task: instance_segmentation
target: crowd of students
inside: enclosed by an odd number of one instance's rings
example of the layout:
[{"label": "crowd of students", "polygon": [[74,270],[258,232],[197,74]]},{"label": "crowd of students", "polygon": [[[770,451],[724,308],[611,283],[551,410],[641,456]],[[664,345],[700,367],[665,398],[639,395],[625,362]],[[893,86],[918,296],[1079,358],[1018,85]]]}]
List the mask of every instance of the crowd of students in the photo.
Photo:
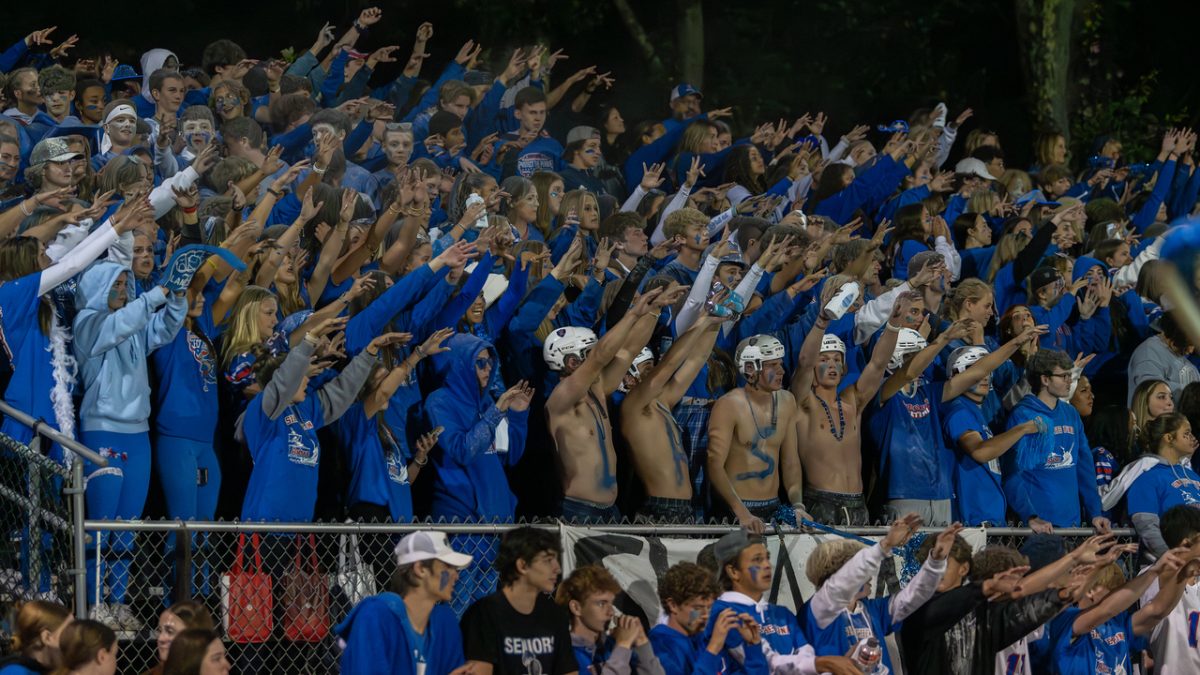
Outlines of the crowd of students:
[{"label": "crowd of students", "polygon": [[[1200,610],[1200,511],[1182,504],[1167,510],[1160,525],[1169,550],[1128,578],[1118,561],[1139,547],[1115,543],[1115,535],[1095,535],[1068,551],[1059,535],[1036,534],[1019,549],[992,544],[974,552],[960,534],[960,524],[926,535],[917,553],[923,564],[903,588],[871,588],[896,548],[905,546],[922,522],[915,513],[895,521],[876,545],[833,536],[818,544],[801,568],[816,590],[794,612],[768,600],[775,572],[763,537],[738,528],[700,551],[696,562],[677,562],[656,581],[662,615],[647,619],[617,612],[617,598],[625,591],[608,570],[598,565],[579,566],[561,581],[561,545],[555,531],[521,526],[503,535],[495,563],[501,582],[496,592],[476,601],[459,620],[449,604],[461,574],[474,557],[454,550],[443,532],[418,531],[403,537],[395,548],[390,590],[363,599],[336,628],[342,675],[385,673],[422,675],[715,674],[719,673],[950,674],[1029,675],[1033,674],[1188,673],[1200,670],[1195,617]],[[12,657],[0,660],[0,675],[111,675],[117,671],[117,635],[101,622],[74,619],[63,606],[35,600],[20,607],[15,623]],[[164,610],[158,620],[157,664],[146,675],[217,675],[231,672],[225,648],[204,605],[185,600]]]},{"label": "crowd of students", "polygon": [[[487,62],[471,40],[440,70],[424,68],[434,26],[419,25],[410,57],[368,36],[385,12],[370,7],[339,38],[329,24],[293,62],[253,58],[231,40],[214,40],[190,69],[169,49],[149,49],[135,66],[74,56],[75,41],[52,28],[32,32],[0,54],[0,334],[5,400],[101,453],[109,464],[86,467],[88,517],[212,519],[506,522],[549,515],[580,523],[727,520],[757,534],[769,523],[855,526],[917,514],[931,526],[1023,523],[1036,530],[1131,523],[1153,556],[1170,550],[1162,522],[1168,508],[1200,501],[1192,423],[1200,418],[1200,377],[1178,311],[1163,299],[1170,264],[1158,258],[1171,224],[1195,212],[1200,185],[1193,130],[1166,129],[1153,162],[1132,164],[1116,136],[1096,138],[1093,157],[1071,158],[1061,133],[1039,135],[1029,171],[1007,166],[1003,138],[939,103],[895,122],[836,127],[823,113],[758,124],[705,104],[703,92],[685,82],[662,94],[666,117],[625,125],[611,75],[592,65],[566,75],[562,51],[524,45]],[[109,532],[92,542],[89,597],[100,597],[98,618],[116,626],[137,624],[125,601],[134,536]],[[6,419],[0,432],[26,443],[33,432]],[[402,62],[400,75],[386,81],[375,72]]]}]

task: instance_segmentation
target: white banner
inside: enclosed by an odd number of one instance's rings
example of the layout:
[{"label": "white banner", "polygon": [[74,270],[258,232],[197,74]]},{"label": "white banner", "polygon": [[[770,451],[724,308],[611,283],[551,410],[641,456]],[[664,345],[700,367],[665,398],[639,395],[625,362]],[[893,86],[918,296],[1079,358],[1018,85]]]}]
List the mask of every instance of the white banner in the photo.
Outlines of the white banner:
[{"label": "white banner", "polygon": [[[717,538],[674,538],[599,532],[591,529],[561,526],[564,579],[578,566],[600,563],[612,573],[624,590],[626,598],[618,598],[618,609],[625,614],[642,615],[652,624],[658,619],[661,609],[657,591],[657,580],[672,566],[680,562],[696,562],[698,554],[706,547],[714,543]],[[766,537],[766,543],[775,571],[775,582],[771,591],[776,603],[794,611],[815,591],[803,570],[809,556],[819,543],[838,536],[830,534],[789,534]],[[779,572],[781,558],[780,547],[781,539],[785,544],[800,597],[795,597],[786,570]],[[963,530],[960,535],[977,551],[986,544],[985,531],[981,528]],[[895,556],[896,568],[903,578],[906,560],[900,556]]]}]

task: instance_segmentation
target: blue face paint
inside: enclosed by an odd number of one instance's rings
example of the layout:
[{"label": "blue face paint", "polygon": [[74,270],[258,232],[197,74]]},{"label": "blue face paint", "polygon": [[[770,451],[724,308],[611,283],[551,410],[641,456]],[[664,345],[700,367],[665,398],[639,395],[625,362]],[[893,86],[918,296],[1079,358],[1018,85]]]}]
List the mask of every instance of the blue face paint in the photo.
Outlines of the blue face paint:
[{"label": "blue face paint", "polygon": [[450,582],[450,574],[448,570],[442,570],[439,581],[439,590],[445,590]]},{"label": "blue face paint", "polygon": [[699,610],[693,609],[688,612],[688,624],[690,625],[695,624],[699,620],[701,615]]},{"label": "blue face paint", "polygon": [[760,567],[756,565],[751,565],[748,569],[752,582],[758,584],[758,577],[761,571]]}]

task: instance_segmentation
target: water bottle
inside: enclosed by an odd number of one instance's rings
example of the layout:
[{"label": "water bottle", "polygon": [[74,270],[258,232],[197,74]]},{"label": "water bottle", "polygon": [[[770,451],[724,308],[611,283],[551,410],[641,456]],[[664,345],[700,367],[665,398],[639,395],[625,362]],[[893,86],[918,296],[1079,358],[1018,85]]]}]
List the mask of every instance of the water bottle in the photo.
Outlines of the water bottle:
[{"label": "water bottle", "polygon": [[[476,204],[485,204],[485,199],[476,193],[471,193],[466,199],[464,205],[464,210]],[[480,230],[485,229],[488,225],[488,216],[486,210],[477,218],[474,227]]]},{"label": "water bottle", "polygon": [[882,645],[874,636],[861,639],[857,644],[850,657],[855,666],[863,673],[875,673],[882,662]]},{"label": "water bottle", "polygon": [[856,282],[848,282],[842,286],[840,290],[836,293],[826,305],[824,310],[830,314],[834,320],[840,319],[845,314],[858,298],[859,290],[859,284]]}]

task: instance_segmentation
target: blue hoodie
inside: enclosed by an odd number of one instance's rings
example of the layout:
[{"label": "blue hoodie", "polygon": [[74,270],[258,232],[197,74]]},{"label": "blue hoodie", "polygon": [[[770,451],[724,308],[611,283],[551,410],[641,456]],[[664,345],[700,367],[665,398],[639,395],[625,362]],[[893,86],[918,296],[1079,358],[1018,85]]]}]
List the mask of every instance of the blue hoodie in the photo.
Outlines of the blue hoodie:
[{"label": "blue hoodie", "polygon": [[720,657],[709,652],[701,634],[688,636],[665,624],[659,624],[653,627],[648,636],[654,651],[666,673],[682,675],[716,675],[725,671],[725,665]]},{"label": "blue hoodie", "polygon": [[[341,673],[345,675],[416,675],[423,672],[432,675],[448,673],[465,663],[461,633],[456,616],[449,605],[438,603],[432,610],[424,635],[418,634],[411,625],[405,604],[398,594],[386,592],[365,599],[353,608],[344,620],[333,631],[346,642],[340,661]],[[417,663],[424,663],[423,670]]]},{"label": "blue hoodie", "polygon": [[[796,616],[787,608],[762,601],[756,602],[744,594],[727,590],[713,604],[703,636],[705,644],[711,639],[713,626],[717,618],[727,608],[732,608],[737,614],[748,613],[760,624],[762,642],[756,647],[745,642],[738,631],[730,630],[719,656],[731,667],[727,672],[765,673],[769,672],[765,648],[769,647],[771,651],[797,666],[796,672],[812,672],[815,659],[813,647],[807,642]],[[740,661],[731,652],[739,648],[743,648],[744,660]]]},{"label": "blue hoodie", "polygon": [[[187,300],[183,295],[168,297],[159,286],[134,299],[134,274],[130,269],[114,262],[99,261],[81,275],[76,294],[77,315],[74,322],[74,349],[79,366],[84,393],[80,413],[83,430],[134,433],[147,431],[151,408],[148,372],[148,355],[160,347],[170,343],[181,328],[187,312]],[[108,309],[110,291],[122,272],[127,274],[126,305],[115,312]]]},{"label": "blue hoodie", "polygon": [[[450,351],[435,357],[435,366],[444,373],[442,387],[429,396],[426,403],[426,413],[431,425],[444,427],[435,456],[437,469],[432,510],[433,517],[464,520],[511,521],[515,515],[516,499],[509,487],[504,468],[514,466],[523,453],[526,439],[528,411],[500,412],[494,403],[503,386],[499,379],[498,364],[494,363],[488,388],[481,392],[476,374],[475,361],[486,349],[496,354],[492,344],[470,334],[458,334],[446,341]],[[506,420],[508,428],[508,451],[496,450],[496,429],[502,420]]]},{"label": "blue hoodie", "polygon": [[1050,522],[1056,527],[1073,527],[1081,525],[1080,498],[1089,519],[1103,514],[1096,483],[1094,460],[1077,411],[1069,404],[1059,401],[1053,410],[1033,394],[1028,394],[1013,408],[1008,424],[1009,429],[1038,417],[1045,418],[1048,432],[1024,436],[1015,447],[1002,456],[1005,495],[1011,509],[1027,523],[1033,515]]}]

